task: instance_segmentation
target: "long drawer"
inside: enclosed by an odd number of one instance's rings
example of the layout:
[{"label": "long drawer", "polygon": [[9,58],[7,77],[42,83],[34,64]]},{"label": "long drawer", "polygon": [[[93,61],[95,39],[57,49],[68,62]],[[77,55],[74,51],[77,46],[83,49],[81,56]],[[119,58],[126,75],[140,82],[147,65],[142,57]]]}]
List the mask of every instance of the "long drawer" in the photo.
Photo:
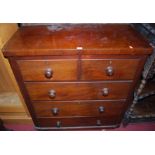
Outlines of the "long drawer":
[{"label": "long drawer", "polygon": [[134,77],[140,61],[138,60],[140,59],[82,59],[81,62],[81,69],[82,67],[81,78],[83,80],[130,80],[134,79]]},{"label": "long drawer", "polygon": [[126,99],[128,95],[131,86],[131,82],[26,82],[25,84],[29,94],[31,100],[95,100],[114,99]]},{"label": "long drawer", "polygon": [[49,81],[66,80],[77,80],[77,66],[78,64],[76,59],[56,59],[52,60],[48,59],[50,60],[18,60],[17,63],[19,66],[20,71],[25,82],[26,81]]},{"label": "long drawer", "polygon": [[64,127],[64,128],[67,127],[71,127],[69,128],[75,127],[79,127],[77,128],[84,127],[93,127],[108,126],[117,125],[121,122],[121,118],[119,117],[115,118],[117,117],[103,117],[105,118],[101,117],[83,117],[71,118],[73,117],[67,118],[41,118],[41,117],[37,119],[39,124],[38,123],[39,127],[51,127],[56,129],[60,129]]},{"label": "long drawer", "polygon": [[47,102],[33,102],[33,104],[35,111],[37,117],[66,117],[87,116],[102,116],[117,117],[121,115],[122,113],[125,101],[56,101],[50,102],[45,101]]}]

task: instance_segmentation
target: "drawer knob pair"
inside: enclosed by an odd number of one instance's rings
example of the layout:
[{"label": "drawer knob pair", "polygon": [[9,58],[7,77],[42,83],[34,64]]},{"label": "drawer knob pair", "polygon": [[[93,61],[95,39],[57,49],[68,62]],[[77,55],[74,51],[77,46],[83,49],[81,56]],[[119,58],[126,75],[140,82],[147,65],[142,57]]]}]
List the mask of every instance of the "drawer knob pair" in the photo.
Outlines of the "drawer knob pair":
[{"label": "drawer knob pair", "polygon": [[[49,91],[48,94],[50,98],[55,98],[56,96],[56,91],[52,89],[52,90]],[[109,94],[109,89],[107,88],[103,88],[102,91],[102,95],[104,96],[108,96]]]},{"label": "drawer knob pair", "polygon": [[107,76],[112,76],[114,74],[114,70],[112,66],[108,66],[106,69],[106,72]]},{"label": "drawer knob pair", "polygon": [[45,71],[44,76],[45,74],[45,77],[49,79],[52,78],[53,74],[53,70],[51,68],[47,68]]},{"label": "drawer knob pair", "polygon": [[[61,121],[57,121],[56,123],[56,127],[59,128],[61,127]],[[96,123],[97,126],[101,126],[102,125],[101,120],[97,120]]]},{"label": "drawer knob pair", "polygon": [[[51,110],[53,115],[58,115],[59,113],[59,109],[57,108],[52,108],[52,110]],[[105,110],[106,109],[102,106],[98,106],[100,107],[98,109],[100,113],[103,113]]]}]

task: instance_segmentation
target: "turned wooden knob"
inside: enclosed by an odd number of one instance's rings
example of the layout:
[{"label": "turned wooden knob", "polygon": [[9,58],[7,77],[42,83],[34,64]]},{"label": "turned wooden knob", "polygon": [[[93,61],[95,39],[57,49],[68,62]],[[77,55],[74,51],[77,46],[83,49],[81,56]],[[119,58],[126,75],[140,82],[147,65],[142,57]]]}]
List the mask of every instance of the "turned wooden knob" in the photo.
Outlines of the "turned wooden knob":
[{"label": "turned wooden knob", "polygon": [[112,76],[114,74],[114,70],[112,66],[108,66],[106,69],[106,72],[107,76]]},{"label": "turned wooden knob", "polygon": [[57,108],[52,108],[52,110],[51,110],[53,114],[54,115],[58,115],[59,111],[59,109]]},{"label": "turned wooden knob", "polygon": [[48,94],[50,98],[55,98],[56,96],[56,91],[52,89],[52,90],[49,91]]},{"label": "turned wooden knob", "polygon": [[61,121],[57,121],[56,123],[56,127],[59,128],[61,127]]},{"label": "turned wooden knob", "polygon": [[49,69],[46,69],[44,74],[46,78],[50,79],[51,77],[52,79],[53,73],[53,72],[51,68],[47,68]]},{"label": "turned wooden knob", "polygon": [[103,88],[102,91],[102,95],[104,96],[108,96],[109,93],[109,89],[107,88]]},{"label": "turned wooden knob", "polygon": [[99,106],[98,110],[99,110],[100,113],[103,113],[105,109],[103,106]]}]

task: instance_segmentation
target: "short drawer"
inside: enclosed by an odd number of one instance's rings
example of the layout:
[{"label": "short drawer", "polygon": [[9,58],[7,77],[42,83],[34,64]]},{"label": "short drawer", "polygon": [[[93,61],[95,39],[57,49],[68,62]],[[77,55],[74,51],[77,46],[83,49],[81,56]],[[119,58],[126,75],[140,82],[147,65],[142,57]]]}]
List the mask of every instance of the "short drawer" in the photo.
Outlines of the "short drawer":
[{"label": "short drawer", "polygon": [[83,80],[130,80],[134,79],[135,74],[139,64],[139,59],[83,59],[85,60],[80,60],[82,61],[81,64],[82,69],[81,78]]},{"label": "short drawer", "polygon": [[33,102],[33,104],[36,114],[37,117],[65,117],[88,116],[107,116],[111,117],[112,116],[116,116],[116,117],[122,114],[123,109],[124,105],[124,102],[116,101],[73,101],[57,101],[49,102],[45,101],[47,102]]},{"label": "short drawer", "polygon": [[105,118],[101,117],[79,117],[75,118],[40,118],[36,119],[38,120],[38,124],[39,126],[37,127],[50,127],[54,129],[68,128],[77,127],[77,128],[88,127],[93,127],[91,128],[95,127],[108,126],[117,125],[121,122],[121,118],[119,117],[103,117]]},{"label": "short drawer", "polygon": [[128,95],[131,86],[131,82],[26,82],[26,87],[30,96],[31,100],[94,100],[113,99],[126,99]]},{"label": "short drawer", "polygon": [[56,59],[54,60],[18,60],[17,62],[19,66],[20,71],[25,82],[26,81],[46,81],[69,80],[77,80],[77,60],[75,59],[66,59],[68,60],[62,59]]}]

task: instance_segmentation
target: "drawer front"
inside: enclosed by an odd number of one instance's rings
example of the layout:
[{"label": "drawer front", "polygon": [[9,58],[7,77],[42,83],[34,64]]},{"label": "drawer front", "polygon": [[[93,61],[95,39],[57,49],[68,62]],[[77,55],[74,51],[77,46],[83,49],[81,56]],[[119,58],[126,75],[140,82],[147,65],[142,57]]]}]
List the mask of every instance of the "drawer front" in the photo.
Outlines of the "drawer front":
[{"label": "drawer front", "polygon": [[103,117],[105,118],[101,117],[79,117],[75,118],[38,118],[39,127],[50,127],[58,129],[60,129],[64,127],[79,127],[77,128],[84,127],[97,127],[109,125],[109,126],[112,125],[116,125],[120,123],[121,122],[121,118],[117,117]]},{"label": "drawer front", "polygon": [[36,83],[30,82],[26,82],[26,87],[30,96],[31,100],[96,100],[101,99],[99,100],[108,99],[126,99],[129,92],[129,91],[131,84],[130,82],[82,82],[84,83],[76,82],[34,82]]},{"label": "drawer front", "polygon": [[62,60],[59,59],[55,60],[18,60],[17,62],[19,66],[22,76],[25,82],[26,81],[49,81],[66,80],[77,80],[77,61],[76,59],[72,59]]},{"label": "drawer front", "polygon": [[33,105],[35,109],[36,115],[39,117],[56,117],[75,116],[106,116],[106,115],[110,116],[114,116],[119,115],[122,113],[124,105],[124,102],[114,101],[73,101],[75,102],[69,101],[57,101],[53,102],[34,102]]},{"label": "drawer front", "polygon": [[121,115],[124,106],[124,102],[114,101],[73,101],[75,102],[69,101],[54,101],[52,102],[34,102],[33,104],[36,114],[37,117],[66,117],[71,116],[73,117],[80,116],[117,116]]},{"label": "drawer front", "polygon": [[86,60],[82,60],[82,70],[81,79],[84,80],[129,80],[134,79],[135,74],[138,67],[139,61],[139,59],[108,59],[110,60],[102,59],[84,59]]}]

